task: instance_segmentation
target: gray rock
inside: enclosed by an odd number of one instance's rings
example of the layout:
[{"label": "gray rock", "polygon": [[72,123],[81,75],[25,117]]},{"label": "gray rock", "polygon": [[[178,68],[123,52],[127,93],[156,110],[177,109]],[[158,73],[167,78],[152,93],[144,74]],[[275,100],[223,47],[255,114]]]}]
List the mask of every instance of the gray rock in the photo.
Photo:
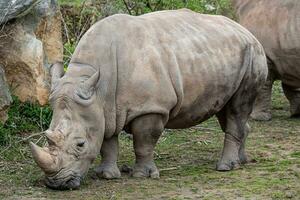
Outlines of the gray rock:
[{"label": "gray rock", "polygon": [[38,15],[42,17],[48,16],[52,16],[55,15],[55,14],[58,9],[58,5],[56,1],[57,0],[41,0],[41,1],[37,3],[32,12],[33,12]]},{"label": "gray rock", "polygon": [[32,7],[38,2],[41,0],[0,0],[0,24],[4,23],[10,20],[18,17],[23,16],[28,12],[29,12]]}]

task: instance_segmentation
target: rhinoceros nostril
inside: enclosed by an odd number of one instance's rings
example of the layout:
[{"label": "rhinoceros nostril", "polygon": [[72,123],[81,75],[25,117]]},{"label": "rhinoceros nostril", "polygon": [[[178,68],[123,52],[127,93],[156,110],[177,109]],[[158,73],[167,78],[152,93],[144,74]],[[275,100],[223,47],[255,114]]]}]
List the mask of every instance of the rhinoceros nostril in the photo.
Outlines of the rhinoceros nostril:
[{"label": "rhinoceros nostril", "polygon": [[66,182],[66,187],[69,189],[78,189],[80,186],[80,178],[73,178],[69,180]]}]

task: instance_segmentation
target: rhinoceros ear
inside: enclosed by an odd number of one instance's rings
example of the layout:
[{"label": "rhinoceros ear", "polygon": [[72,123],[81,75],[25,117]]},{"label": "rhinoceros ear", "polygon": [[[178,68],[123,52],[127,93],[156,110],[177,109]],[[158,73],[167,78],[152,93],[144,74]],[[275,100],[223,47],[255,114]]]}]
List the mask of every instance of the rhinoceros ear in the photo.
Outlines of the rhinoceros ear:
[{"label": "rhinoceros ear", "polygon": [[96,73],[91,76],[88,80],[84,81],[83,86],[84,84],[84,88],[90,90],[94,90],[97,84],[100,77],[100,73],[98,70]]},{"label": "rhinoceros ear", "polygon": [[51,82],[51,88],[53,89],[54,86],[58,81],[64,74],[64,69],[63,64],[62,62],[59,62],[55,63],[50,66]]},{"label": "rhinoceros ear", "polygon": [[89,78],[82,83],[80,85],[77,91],[76,92],[79,97],[83,100],[89,100],[95,91],[96,86],[100,78],[100,73],[99,71],[95,73]]}]

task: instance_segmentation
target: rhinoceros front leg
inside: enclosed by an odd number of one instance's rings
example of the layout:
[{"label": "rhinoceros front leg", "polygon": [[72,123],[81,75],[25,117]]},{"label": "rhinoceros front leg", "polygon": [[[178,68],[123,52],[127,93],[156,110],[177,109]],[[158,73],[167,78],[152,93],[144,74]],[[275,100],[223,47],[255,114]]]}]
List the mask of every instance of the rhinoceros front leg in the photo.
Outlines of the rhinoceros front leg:
[{"label": "rhinoceros front leg", "polygon": [[274,72],[271,71],[273,70],[269,70],[267,80],[264,85],[259,92],[256,98],[256,99],[253,110],[251,114],[251,118],[255,120],[262,121],[266,121],[271,120],[272,117],[271,112],[271,101],[272,87],[275,80],[275,76]]},{"label": "rhinoceros front leg", "polygon": [[154,149],[157,142],[164,128],[164,125],[161,116],[157,114],[148,114],[150,115],[145,115],[135,119],[132,123],[131,130],[133,137],[133,141],[136,159],[136,161],[132,173],[132,177],[144,177],[159,178],[159,172],[154,162],[153,157]]},{"label": "rhinoceros front leg", "polygon": [[294,88],[284,84],[282,84],[282,87],[285,95],[289,101],[290,103],[290,107],[291,117],[300,117],[300,88]]},{"label": "rhinoceros front leg", "polygon": [[117,165],[118,151],[118,136],[114,136],[108,139],[104,139],[101,149],[100,153],[102,158],[100,166],[95,169],[96,175],[102,178],[109,179],[119,178],[121,175],[120,171]]}]

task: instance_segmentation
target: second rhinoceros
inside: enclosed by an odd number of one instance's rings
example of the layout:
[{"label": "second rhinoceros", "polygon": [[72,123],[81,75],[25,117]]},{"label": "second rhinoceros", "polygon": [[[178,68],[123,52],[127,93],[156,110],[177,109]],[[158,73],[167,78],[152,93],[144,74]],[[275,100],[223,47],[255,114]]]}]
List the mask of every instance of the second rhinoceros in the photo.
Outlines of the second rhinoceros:
[{"label": "second rhinoceros", "polygon": [[250,31],[261,43],[264,47],[268,61],[269,73],[267,81],[265,85],[258,96],[252,116],[254,119],[261,120],[271,120],[271,94],[273,82],[277,79],[281,80],[284,92],[290,103],[291,117],[300,117],[300,0],[232,0],[234,6],[240,23]]},{"label": "second rhinoceros", "polygon": [[251,33],[233,21],[225,17],[198,14],[189,10],[179,10],[175,11],[161,11],[136,17],[122,14],[118,14],[104,19],[92,26],[81,39],[73,55],[66,73],[64,75],[62,64],[52,65],[52,89],[50,99],[54,113],[47,135],[49,145],[43,148],[31,143],[33,158],[46,175],[46,185],[55,189],[78,188],[90,165],[100,152],[103,160],[96,171],[99,176],[109,179],[121,177],[117,166],[118,148],[118,135],[123,129],[132,134],[136,161],[131,175],[135,177],[159,177],[159,172],[153,160],[154,147],[165,127],[173,129],[191,127],[216,115],[225,134],[224,149],[220,160],[217,165],[217,170],[224,171],[233,169],[247,161],[244,148],[248,130],[247,122],[258,91],[267,76],[267,65],[263,48]]}]

